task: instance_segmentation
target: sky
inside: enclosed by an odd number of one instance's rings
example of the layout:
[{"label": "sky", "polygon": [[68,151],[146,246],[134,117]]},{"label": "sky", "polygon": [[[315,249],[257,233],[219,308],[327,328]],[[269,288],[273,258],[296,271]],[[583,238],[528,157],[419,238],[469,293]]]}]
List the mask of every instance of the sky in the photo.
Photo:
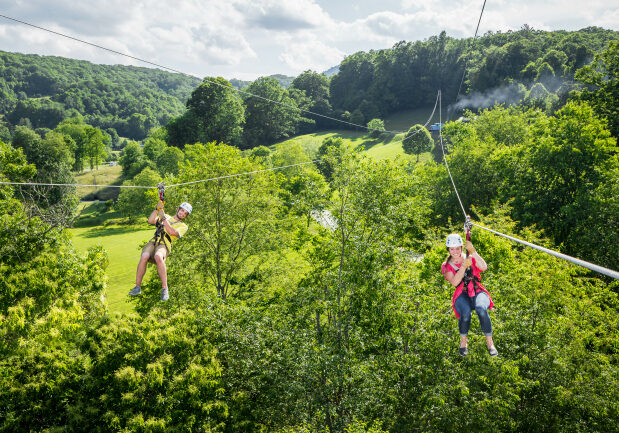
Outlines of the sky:
[{"label": "sky", "polygon": [[[227,79],[253,80],[261,76],[276,74],[295,76],[306,70],[321,72],[339,64],[346,56],[359,51],[389,48],[399,41],[424,40],[445,30],[448,36],[459,38],[473,37],[484,1],[436,0],[431,1],[413,0],[177,0],[98,0],[0,0],[0,14],[61,33],[200,78],[207,76],[221,76]],[[619,0],[487,0],[478,34],[519,29],[525,24],[540,30],[577,30],[591,25],[619,31]],[[153,67],[144,63],[0,17],[0,50],[13,52],[68,57],[103,64],[120,64]]]}]

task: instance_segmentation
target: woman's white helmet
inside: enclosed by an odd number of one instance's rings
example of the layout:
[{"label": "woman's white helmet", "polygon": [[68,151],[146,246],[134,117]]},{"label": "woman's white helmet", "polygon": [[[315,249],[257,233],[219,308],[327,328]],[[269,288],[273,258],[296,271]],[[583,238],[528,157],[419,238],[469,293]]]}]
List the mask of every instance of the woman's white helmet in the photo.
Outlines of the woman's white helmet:
[{"label": "woman's white helmet", "polygon": [[449,236],[448,234],[446,241],[446,245],[448,248],[453,247],[463,246],[463,242],[461,236],[458,234],[450,234]]},{"label": "woman's white helmet", "polygon": [[182,202],[184,203],[180,204],[179,208],[186,210],[189,215],[192,211],[192,205],[186,202]]}]

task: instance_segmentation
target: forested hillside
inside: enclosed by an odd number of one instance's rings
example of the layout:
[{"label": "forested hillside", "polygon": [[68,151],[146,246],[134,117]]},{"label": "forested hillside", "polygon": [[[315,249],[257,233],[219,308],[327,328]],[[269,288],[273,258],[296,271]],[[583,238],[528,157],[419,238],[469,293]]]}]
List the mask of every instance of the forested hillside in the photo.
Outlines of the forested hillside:
[{"label": "forested hillside", "polygon": [[[484,108],[501,102],[516,103],[527,98],[544,100],[544,108],[556,108],[564,103],[568,92],[573,89],[573,72],[592,61],[594,55],[607,47],[610,41],[619,39],[619,32],[597,28],[588,28],[573,32],[559,31],[550,32],[535,30],[525,25],[520,31],[487,34],[474,41],[470,38],[458,40],[448,37],[444,32],[425,41],[409,42],[402,41],[390,49],[356,53],[345,59],[330,84],[330,103],[338,114],[347,111],[356,124],[400,110],[433,105],[438,88],[442,89],[446,105],[455,104],[465,64],[468,70],[460,93],[468,95],[458,108]],[[529,95],[535,83],[542,84],[534,92]]]},{"label": "forested hillside", "polygon": [[198,79],[155,69],[115,65],[98,65],[88,62],[56,57],[0,52],[0,112],[11,127],[22,124],[37,128],[54,128],[62,119],[79,114],[83,116],[88,124],[105,130],[112,127],[120,136],[141,140],[151,128],[166,124],[172,118],[182,113],[186,99],[199,82]]}]

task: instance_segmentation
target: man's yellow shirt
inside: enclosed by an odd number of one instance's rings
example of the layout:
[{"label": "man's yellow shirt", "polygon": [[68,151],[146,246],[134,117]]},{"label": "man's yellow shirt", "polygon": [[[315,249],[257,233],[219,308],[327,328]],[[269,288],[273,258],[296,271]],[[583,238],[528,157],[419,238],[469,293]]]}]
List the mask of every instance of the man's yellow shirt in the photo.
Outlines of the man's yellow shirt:
[{"label": "man's yellow shirt", "polygon": [[[177,239],[183,236],[188,230],[188,226],[181,220],[177,219],[176,216],[173,217],[169,215],[165,214],[165,216],[170,225],[178,232],[179,236],[175,236],[169,235],[166,231],[167,236],[164,236],[158,239],[154,239],[156,243],[162,243],[161,239],[170,253],[171,250],[171,243]],[[161,221],[159,217],[157,217],[157,221]]]}]

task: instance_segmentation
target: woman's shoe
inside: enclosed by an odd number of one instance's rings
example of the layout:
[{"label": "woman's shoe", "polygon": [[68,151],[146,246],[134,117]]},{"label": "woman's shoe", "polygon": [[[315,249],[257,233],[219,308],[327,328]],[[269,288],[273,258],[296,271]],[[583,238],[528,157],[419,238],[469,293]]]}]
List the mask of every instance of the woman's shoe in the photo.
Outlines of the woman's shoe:
[{"label": "woman's shoe", "polygon": [[468,348],[466,347],[460,347],[459,350],[459,355],[462,356],[467,356],[468,354]]},{"label": "woman's shoe", "polygon": [[489,355],[493,357],[498,356],[498,352],[496,348],[493,346],[489,348],[488,349]]}]

